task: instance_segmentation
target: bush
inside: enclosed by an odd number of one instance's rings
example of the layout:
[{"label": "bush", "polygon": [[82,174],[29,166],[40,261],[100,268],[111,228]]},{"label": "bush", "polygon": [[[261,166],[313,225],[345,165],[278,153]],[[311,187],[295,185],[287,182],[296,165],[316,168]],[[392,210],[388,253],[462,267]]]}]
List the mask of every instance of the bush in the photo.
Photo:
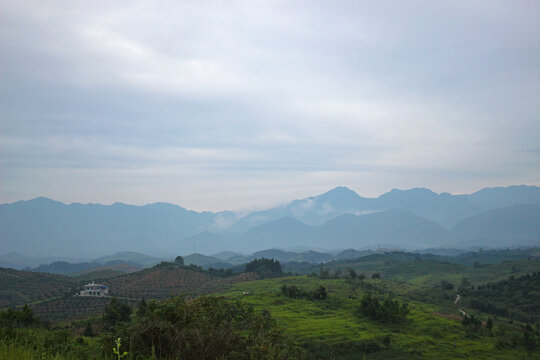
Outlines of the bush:
[{"label": "bush", "polygon": [[26,303],[21,310],[17,310],[9,309],[6,311],[0,311],[0,326],[25,326],[38,325],[40,322],[39,318],[35,317],[32,311]]},{"label": "bush", "polygon": [[441,289],[447,291],[452,290],[454,289],[454,285],[451,283],[445,280],[443,280],[440,285]]},{"label": "bush", "polygon": [[362,298],[358,311],[360,314],[372,320],[387,324],[392,323],[396,323],[404,321],[409,312],[407,304],[399,305],[398,301],[387,298],[384,302],[380,303],[376,297],[368,294]]},{"label": "bush", "polygon": [[294,285],[289,286],[283,285],[281,288],[281,293],[286,296],[292,298],[300,299],[315,300],[325,300],[328,298],[328,294],[325,288],[321,286],[313,292],[309,292],[302,289]]},{"label": "bush", "polygon": [[238,302],[229,302],[223,298],[213,297],[202,297],[187,303],[183,298],[177,297],[161,303],[149,302],[147,313],[125,329],[125,335],[121,337],[130,341],[129,348],[135,357],[154,355],[159,358],[202,359],[291,359],[300,357],[300,347],[284,336],[268,313],[257,314],[250,308]]},{"label": "bush", "polygon": [[282,274],[282,269],[279,261],[274,259],[260,258],[262,259],[255,259],[245,265],[245,272],[254,272],[263,278],[273,277],[278,276]]},{"label": "bush", "polygon": [[113,297],[105,309],[104,315],[103,316],[104,324],[111,328],[120,323],[129,321],[131,316],[132,308],[127,304],[123,303],[115,297]]}]

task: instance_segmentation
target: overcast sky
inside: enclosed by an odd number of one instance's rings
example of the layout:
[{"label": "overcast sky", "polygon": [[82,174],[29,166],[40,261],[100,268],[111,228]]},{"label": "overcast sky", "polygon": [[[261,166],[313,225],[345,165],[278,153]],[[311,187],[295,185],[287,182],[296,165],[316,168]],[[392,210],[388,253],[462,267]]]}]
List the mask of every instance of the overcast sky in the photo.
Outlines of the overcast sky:
[{"label": "overcast sky", "polygon": [[465,193],[484,187],[515,184],[540,185],[540,1],[233,1],[43,1],[3,0],[0,9],[0,203],[43,196],[66,202],[86,202],[143,204],[159,201],[171,202],[194,210],[211,210],[260,208],[323,192],[339,185],[347,186],[364,196],[375,196],[394,188],[428,187],[437,192]]}]

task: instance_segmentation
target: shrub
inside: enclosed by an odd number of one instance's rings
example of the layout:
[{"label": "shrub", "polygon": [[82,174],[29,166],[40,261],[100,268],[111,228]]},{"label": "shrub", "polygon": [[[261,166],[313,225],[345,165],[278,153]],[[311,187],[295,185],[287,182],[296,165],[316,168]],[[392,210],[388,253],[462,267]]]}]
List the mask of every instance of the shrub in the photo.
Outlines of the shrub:
[{"label": "shrub", "polygon": [[451,283],[445,280],[443,280],[440,285],[442,290],[446,290],[447,291],[452,290],[454,289],[454,285]]},{"label": "shrub", "polygon": [[176,297],[161,303],[149,302],[147,313],[127,327],[123,339],[130,339],[130,351],[136,357],[150,356],[154,353],[157,358],[205,359],[291,359],[300,357],[300,347],[284,336],[268,313],[257,314],[249,307],[238,302],[230,302],[223,298],[215,297],[203,297],[186,303],[182,297]]},{"label": "shrub", "polygon": [[17,310],[9,309],[6,311],[0,311],[0,325],[5,326],[27,326],[36,325],[40,323],[39,318],[35,317],[32,311],[26,303],[21,310]]},{"label": "shrub", "polygon": [[129,321],[132,310],[131,306],[127,304],[123,303],[115,297],[113,297],[105,309],[104,313],[103,318],[105,325],[109,327],[113,327],[119,323],[125,322]]},{"label": "shrub", "polygon": [[263,278],[278,276],[282,274],[282,269],[279,261],[274,259],[260,258],[262,259],[255,259],[245,265],[245,272],[254,272]]},{"label": "shrub", "polygon": [[407,304],[403,304],[400,306],[397,300],[392,300],[388,298],[383,302],[381,304],[376,297],[368,294],[362,298],[358,311],[362,315],[372,320],[387,324],[392,323],[396,323],[404,321],[409,312]]},{"label": "shrub", "polygon": [[328,294],[325,288],[321,286],[313,292],[309,292],[302,289],[294,285],[289,286],[283,285],[280,289],[282,294],[288,297],[293,298],[299,299],[318,300],[325,300],[328,298]]}]

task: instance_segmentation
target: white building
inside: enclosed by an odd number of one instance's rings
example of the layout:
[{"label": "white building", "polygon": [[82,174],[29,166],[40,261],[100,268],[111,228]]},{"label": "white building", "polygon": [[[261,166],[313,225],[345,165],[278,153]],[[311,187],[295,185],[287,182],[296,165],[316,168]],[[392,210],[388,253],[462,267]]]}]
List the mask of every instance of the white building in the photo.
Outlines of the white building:
[{"label": "white building", "polygon": [[93,296],[100,297],[107,296],[109,292],[109,287],[105,285],[92,282],[86,285],[84,285],[84,290],[80,291],[79,297],[80,296]]}]

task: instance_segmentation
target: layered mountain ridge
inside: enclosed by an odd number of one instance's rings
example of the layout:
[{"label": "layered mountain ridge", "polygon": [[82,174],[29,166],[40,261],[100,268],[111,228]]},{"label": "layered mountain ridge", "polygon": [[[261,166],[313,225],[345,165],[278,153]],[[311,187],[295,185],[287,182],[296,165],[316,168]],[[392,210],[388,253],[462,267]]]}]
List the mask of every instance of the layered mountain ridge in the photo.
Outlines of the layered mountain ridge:
[{"label": "layered mountain ridge", "polygon": [[366,198],[345,187],[338,187],[320,195],[292,201],[285,205],[251,213],[238,220],[233,212],[226,211],[218,213],[190,211],[177,205],[160,203],[138,206],[116,203],[112,205],[65,203],[43,198],[0,205],[0,241],[2,254],[16,251],[29,255],[55,255],[90,258],[108,253],[127,250],[144,252],[157,255],[198,252],[207,254],[225,251],[251,252],[273,247],[299,247],[337,249],[382,246],[401,248],[443,247],[463,243],[477,242],[487,246],[505,246],[534,245],[540,243],[540,187],[520,185],[503,188],[487,188],[469,195],[438,194],[426,188],[403,190],[395,189],[376,198]]}]

